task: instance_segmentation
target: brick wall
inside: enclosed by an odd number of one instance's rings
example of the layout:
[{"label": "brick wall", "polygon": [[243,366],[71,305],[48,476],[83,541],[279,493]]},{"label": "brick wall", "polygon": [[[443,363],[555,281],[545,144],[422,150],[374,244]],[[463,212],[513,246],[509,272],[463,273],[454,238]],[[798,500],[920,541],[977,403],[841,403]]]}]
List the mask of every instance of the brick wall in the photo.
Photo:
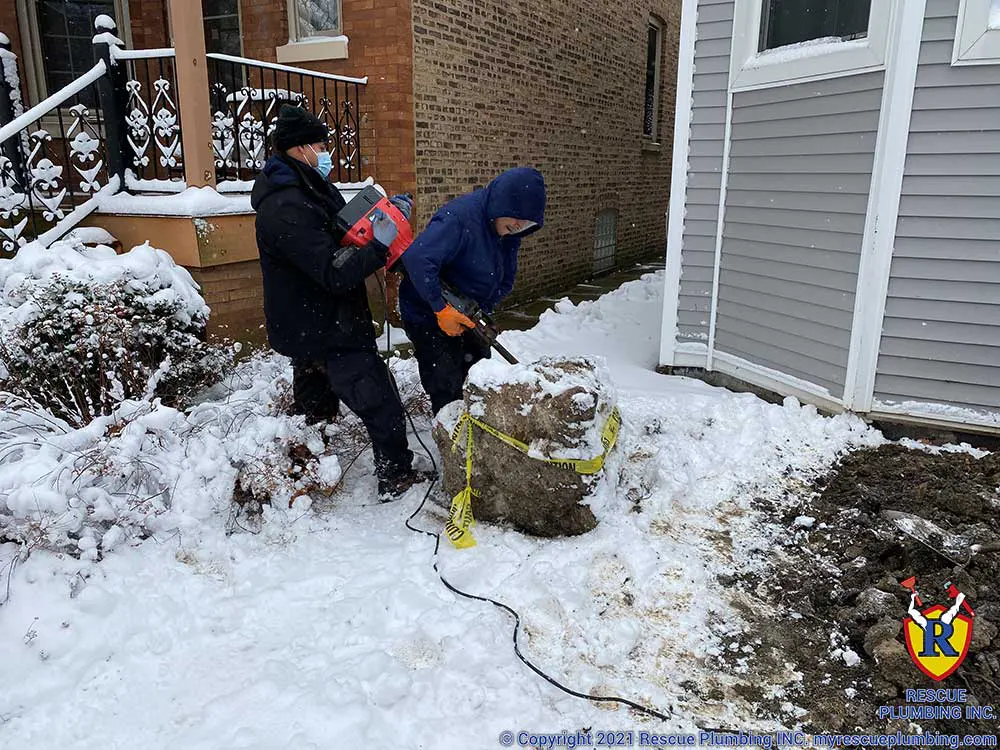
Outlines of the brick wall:
[{"label": "brick wall", "polygon": [[266,334],[263,328],[263,289],[260,263],[257,259],[205,268],[192,268],[188,270],[201,288],[201,293],[212,311],[209,320],[209,332],[212,336],[259,344],[266,343]]},{"label": "brick wall", "polygon": [[[616,265],[625,266],[643,258],[663,256],[665,245],[664,216],[668,207],[675,85],[681,0],[570,0],[560,3],[538,0],[508,3],[497,0],[413,0],[418,229],[444,201],[483,184],[503,170],[518,165],[534,165],[545,174],[549,197],[545,228],[525,241],[514,299],[564,288],[568,283],[592,276],[596,213],[609,207],[618,210]],[[665,24],[662,52],[658,150],[644,149],[642,133],[647,26],[651,12]]]},{"label": "brick wall", "polygon": [[[416,187],[414,157],[411,0],[342,0],[343,32],[349,39],[349,59],[299,63],[295,65],[324,72],[355,77],[369,76],[369,83],[361,92],[361,109],[364,119],[361,135],[362,155],[367,158],[364,175],[373,175],[390,192],[413,192]],[[249,57],[270,61],[276,60],[275,48],[288,42],[287,6],[285,0],[241,0],[244,37],[244,54]]]},{"label": "brick wall", "polygon": [[272,62],[276,61],[275,47],[287,44],[289,38],[288,29],[287,4],[284,0],[240,0],[243,52],[245,57]]},{"label": "brick wall", "polygon": [[0,32],[4,33],[10,38],[12,51],[20,57],[22,53],[20,33],[15,3],[11,2],[0,3]]},{"label": "brick wall", "polygon": [[129,23],[131,31],[131,46],[135,49],[150,49],[170,46],[169,35],[167,28],[167,13],[165,0],[129,0]]}]

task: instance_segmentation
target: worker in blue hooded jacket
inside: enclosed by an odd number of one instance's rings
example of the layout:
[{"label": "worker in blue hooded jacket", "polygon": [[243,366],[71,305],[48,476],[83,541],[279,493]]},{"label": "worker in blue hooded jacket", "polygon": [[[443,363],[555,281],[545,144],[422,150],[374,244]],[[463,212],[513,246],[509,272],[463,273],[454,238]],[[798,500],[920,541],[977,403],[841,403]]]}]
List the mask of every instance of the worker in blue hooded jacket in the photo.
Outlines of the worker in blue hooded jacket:
[{"label": "worker in blue hooded jacket", "polygon": [[458,293],[474,300],[488,313],[512,291],[518,265],[518,254],[523,237],[542,228],[546,201],[543,175],[537,169],[521,167],[504,172],[483,188],[450,201],[439,210],[402,256],[407,275],[400,286],[399,301],[404,327],[414,346],[421,381],[435,413],[446,404],[462,398],[462,388],[469,370],[475,362],[490,356],[489,349],[469,330],[475,327],[473,321],[445,302],[441,290],[442,280]]}]

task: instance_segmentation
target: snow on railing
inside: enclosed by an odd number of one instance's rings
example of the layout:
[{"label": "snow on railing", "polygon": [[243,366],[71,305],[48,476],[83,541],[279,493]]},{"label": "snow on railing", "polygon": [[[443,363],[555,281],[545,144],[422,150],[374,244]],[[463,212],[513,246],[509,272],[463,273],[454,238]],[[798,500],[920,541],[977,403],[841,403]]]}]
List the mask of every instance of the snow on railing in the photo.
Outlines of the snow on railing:
[{"label": "snow on railing", "polygon": [[141,50],[131,50],[120,48],[116,48],[113,53],[113,58],[117,60],[135,60],[148,59],[171,58],[175,57],[175,50],[172,48],[157,48]]},{"label": "snow on railing", "polygon": [[[49,242],[70,229],[96,207],[96,196],[100,193],[117,190],[121,182],[109,157],[108,124],[99,114],[98,102],[102,100],[101,84],[106,82],[108,67],[105,59],[100,59],[88,72],[0,127],[0,249],[10,253],[34,238]],[[6,92],[3,103],[9,111],[10,95]]]},{"label": "snow on railing", "polygon": [[4,34],[0,33],[0,66],[2,66],[2,78],[0,78],[0,101],[4,93],[7,99],[0,102],[1,117],[13,119],[23,113],[23,103],[20,88],[20,79],[17,67],[17,57],[11,50],[10,39]]},{"label": "snow on railing", "polygon": [[99,60],[90,70],[79,78],[64,87],[0,128],[0,145],[32,123],[64,104],[99,79],[107,70],[105,60]]},{"label": "snow on railing", "polygon": [[292,74],[361,85],[366,85],[369,77],[355,78],[324,73],[312,70],[263,61],[220,53],[207,53],[208,58],[235,64],[286,72]]},{"label": "snow on railing", "polygon": [[[93,41],[98,61],[89,71],[29,109],[23,108],[16,57],[5,34],[0,37],[0,250],[13,251],[32,239],[49,242],[68,230],[118,190],[177,193],[185,184],[175,49],[125,50],[112,17],[97,16]],[[327,124],[337,182],[358,183],[362,173],[359,91],[369,79],[341,76],[236,56],[213,53],[207,55],[212,134],[217,179],[225,193],[248,186],[274,151],[271,138],[281,104],[292,104],[311,112]]]}]

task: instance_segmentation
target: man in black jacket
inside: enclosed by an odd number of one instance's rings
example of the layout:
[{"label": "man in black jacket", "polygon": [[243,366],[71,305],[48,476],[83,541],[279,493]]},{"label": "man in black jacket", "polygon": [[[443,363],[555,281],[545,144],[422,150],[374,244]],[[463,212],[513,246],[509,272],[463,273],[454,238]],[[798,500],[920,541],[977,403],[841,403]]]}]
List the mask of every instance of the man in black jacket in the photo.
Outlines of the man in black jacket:
[{"label": "man in black jacket", "polygon": [[[328,133],[326,125],[303,109],[287,105],[281,108],[273,136],[277,154],[268,160],[253,187],[251,204],[256,211],[256,233],[263,278],[265,318],[271,348],[293,359],[293,389],[297,409],[314,422],[337,415],[341,400],[363,420],[372,442],[380,499],[392,499],[428,476],[411,468],[412,454],[407,445],[404,412],[377,351],[372,317],[366,293],[365,278],[385,265],[388,249],[398,230],[391,218],[381,212],[373,225],[373,240],[363,247],[340,247],[343,234],[337,227],[336,215],[346,202],[327,178],[332,167],[326,144]],[[408,217],[410,206],[407,196],[394,196],[392,200]]]}]

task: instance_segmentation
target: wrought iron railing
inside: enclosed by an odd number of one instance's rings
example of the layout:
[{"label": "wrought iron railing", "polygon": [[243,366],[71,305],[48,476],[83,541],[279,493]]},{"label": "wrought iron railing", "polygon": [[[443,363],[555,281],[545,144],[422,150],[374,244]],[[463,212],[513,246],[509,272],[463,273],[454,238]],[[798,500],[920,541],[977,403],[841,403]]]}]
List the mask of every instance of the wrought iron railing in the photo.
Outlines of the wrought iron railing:
[{"label": "wrought iron railing", "polygon": [[[114,76],[108,43],[98,43],[100,58],[90,71],[30,109],[24,112],[16,75],[5,75],[0,90],[0,157],[0,249],[9,254],[33,238],[48,242],[59,237],[96,208],[98,194],[120,189],[124,164],[120,147],[121,124],[108,119],[107,113],[115,110]],[[6,72],[12,55],[8,44],[0,44]]]},{"label": "wrought iron railing", "polygon": [[330,129],[329,145],[338,182],[360,181],[362,163],[360,140],[359,90],[368,79],[330,75],[287,66],[220,54],[209,54],[208,68],[212,117],[212,134],[218,180],[251,180],[273,152],[272,135],[280,106],[287,103],[303,107],[324,121]]},{"label": "wrought iron railing", "polygon": [[162,181],[184,181],[184,175],[181,139],[181,122],[178,104],[176,75],[173,49],[128,50],[117,48],[114,53],[117,62],[125,67],[126,114],[125,114],[128,166],[125,189],[155,191],[163,188]]},{"label": "wrought iron railing", "polygon": [[272,134],[281,104],[290,103],[311,111],[329,125],[331,150],[338,182],[359,182],[362,178],[360,90],[368,81],[220,54],[207,54],[209,92],[179,92],[174,49],[126,50],[116,36],[113,20],[101,15],[96,22],[95,49],[99,62],[80,78],[24,112],[16,60],[7,38],[0,33],[0,250],[9,252],[36,238],[48,245],[98,207],[98,196],[123,190],[131,192],[179,191],[186,186],[181,115],[182,97],[208,98],[216,179],[230,190],[246,189],[273,151]]}]

